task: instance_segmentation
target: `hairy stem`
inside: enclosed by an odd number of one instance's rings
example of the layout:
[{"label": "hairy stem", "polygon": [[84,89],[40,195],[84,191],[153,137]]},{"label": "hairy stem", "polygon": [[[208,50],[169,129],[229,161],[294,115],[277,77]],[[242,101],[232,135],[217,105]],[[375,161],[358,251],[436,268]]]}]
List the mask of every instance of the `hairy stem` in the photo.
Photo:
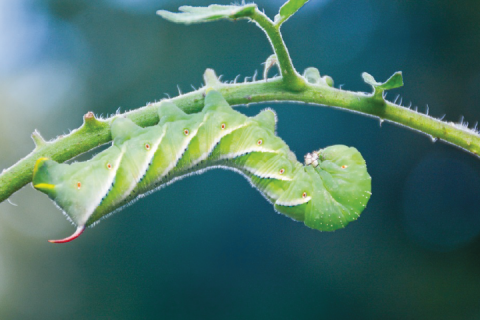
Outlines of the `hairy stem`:
[{"label": "hairy stem", "polygon": [[295,69],[293,65],[287,49],[280,32],[280,25],[275,24],[264,14],[258,10],[255,10],[250,17],[252,20],[256,21],[257,25],[265,32],[277,57],[279,68],[286,88],[293,91],[301,91],[305,89],[305,82]]},{"label": "hairy stem", "polygon": [[[268,81],[258,81],[249,83],[235,84],[216,83],[213,88],[220,91],[229,103],[233,105],[278,101],[286,101],[301,102],[336,107],[354,111],[378,117],[422,132],[464,149],[476,155],[480,155],[480,137],[475,131],[467,130],[464,126],[444,122],[384,100],[380,97],[363,93],[341,90],[324,85],[316,85],[305,83],[305,90],[298,92],[285,90],[283,79],[279,77]],[[12,194],[30,182],[36,160],[41,157],[48,157],[59,162],[64,162],[111,140],[110,123],[113,118],[102,120],[95,119],[89,112],[85,117],[83,126],[68,135],[49,142],[43,142],[36,134],[35,139],[37,146],[29,155],[19,161],[0,175],[0,202],[4,201]],[[170,99],[186,112],[190,113],[199,112],[203,107],[206,86],[196,91]],[[158,122],[157,110],[160,103],[155,103],[124,114],[141,126],[151,126]]]}]

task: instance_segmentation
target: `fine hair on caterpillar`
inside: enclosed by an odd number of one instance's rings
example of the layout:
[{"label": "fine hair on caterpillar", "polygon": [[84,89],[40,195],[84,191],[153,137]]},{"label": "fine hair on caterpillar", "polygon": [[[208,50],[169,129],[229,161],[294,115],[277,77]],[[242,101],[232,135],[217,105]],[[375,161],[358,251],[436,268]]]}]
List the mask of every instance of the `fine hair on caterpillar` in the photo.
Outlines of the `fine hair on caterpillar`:
[{"label": "fine hair on caterpillar", "polygon": [[153,127],[141,128],[128,119],[119,117],[112,122],[111,128],[113,145],[87,161],[70,164],[59,164],[47,158],[38,159],[34,169],[33,186],[48,195],[78,228],[73,235],[61,240],[50,240],[56,243],[68,242],[76,238],[88,227],[114,212],[118,211],[136,199],[186,176],[219,167],[233,170],[242,174],[274,205],[275,210],[298,221],[302,221],[309,227],[323,231],[332,231],[344,227],[350,222],[357,219],[365,207],[371,195],[371,179],[367,171],[364,159],[355,148],[337,145],[315,151],[305,156],[305,164],[299,163],[284,141],[275,134],[276,114],[270,109],[264,110],[254,117],[248,117],[232,109],[219,92],[212,90],[205,96],[205,106],[201,112],[188,115],[171,102],[163,101],[159,108],[159,123]]}]

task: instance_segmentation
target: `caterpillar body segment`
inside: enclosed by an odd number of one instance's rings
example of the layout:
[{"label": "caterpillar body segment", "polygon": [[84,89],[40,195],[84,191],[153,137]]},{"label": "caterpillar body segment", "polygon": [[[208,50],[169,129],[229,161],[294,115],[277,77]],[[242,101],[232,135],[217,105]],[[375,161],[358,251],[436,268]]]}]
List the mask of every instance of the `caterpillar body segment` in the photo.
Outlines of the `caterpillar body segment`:
[{"label": "caterpillar body segment", "polygon": [[77,226],[75,234],[65,239],[52,241],[60,243],[67,242],[79,236],[86,227],[90,226],[134,200],[184,176],[210,168],[221,167],[241,172],[274,206],[275,210],[318,230],[331,231],[344,227],[350,222],[357,219],[369,200],[371,192],[371,179],[367,172],[364,159],[356,149],[340,145],[328,147],[306,156],[306,165],[299,163],[284,141],[275,134],[276,116],[272,110],[267,109],[250,118],[232,109],[218,91],[210,91],[205,98],[205,106],[201,113],[188,115],[171,102],[163,102],[159,109],[160,122],[155,126],[142,128],[125,118],[118,118],[112,122],[112,146],[87,161],[70,164],[60,164],[45,158],[38,159],[34,170],[33,183],[35,188],[47,194]]}]

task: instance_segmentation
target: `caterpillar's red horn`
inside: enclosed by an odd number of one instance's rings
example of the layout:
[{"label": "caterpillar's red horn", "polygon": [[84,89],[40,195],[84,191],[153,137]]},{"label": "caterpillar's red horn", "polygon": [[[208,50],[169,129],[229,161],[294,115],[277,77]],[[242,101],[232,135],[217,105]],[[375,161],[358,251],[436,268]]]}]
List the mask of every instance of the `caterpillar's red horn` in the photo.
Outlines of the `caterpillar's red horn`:
[{"label": "caterpillar's red horn", "polygon": [[77,238],[84,232],[85,228],[85,226],[78,226],[75,232],[70,236],[66,238],[59,240],[47,240],[51,243],[66,243],[71,241]]}]

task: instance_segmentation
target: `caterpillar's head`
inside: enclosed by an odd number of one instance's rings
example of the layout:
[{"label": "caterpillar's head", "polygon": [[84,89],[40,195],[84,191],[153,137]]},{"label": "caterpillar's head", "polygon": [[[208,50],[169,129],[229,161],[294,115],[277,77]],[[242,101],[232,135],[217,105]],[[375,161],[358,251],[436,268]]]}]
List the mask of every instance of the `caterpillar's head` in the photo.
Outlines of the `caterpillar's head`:
[{"label": "caterpillar's head", "polygon": [[44,193],[48,195],[52,200],[56,198],[56,191],[55,186],[56,182],[54,178],[51,174],[51,170],[48,169],[54,167],[58,164],[46,157],[42,157],[37,160],[34,168],[33,175],[32,183],[35,189],[39,190]]},{"label": "caterpillar's head", "polygon": [[371,194],[371,179],[366,168],[365,161],[357,149],[341,145],[336,145],[310,153],[305,156],[305,166],[300,166],[289,186],[277,200],[274,206],[278,211],[298,221],[302,221],[309,227],[324,231],[332,231],[344,227],[349,223],[357,219],[366,206]]}]

